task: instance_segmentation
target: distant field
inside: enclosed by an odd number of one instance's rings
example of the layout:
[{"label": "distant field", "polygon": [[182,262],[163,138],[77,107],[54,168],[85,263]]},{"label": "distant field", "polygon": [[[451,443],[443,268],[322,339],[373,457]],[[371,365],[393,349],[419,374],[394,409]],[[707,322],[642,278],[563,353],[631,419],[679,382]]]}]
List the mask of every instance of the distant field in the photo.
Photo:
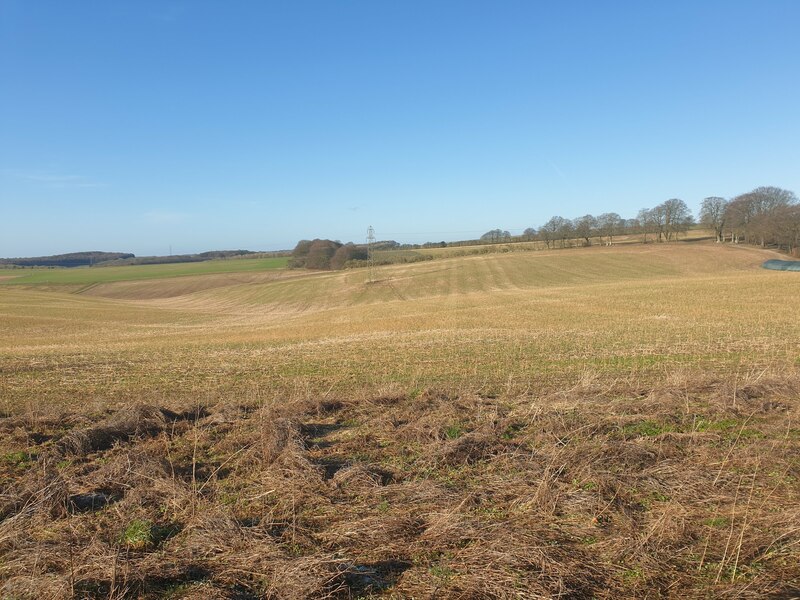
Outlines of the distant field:
[{"label": "distant field", "polygon": [[[0,357],[4,364],[3,401],[12,412],[32,394],[61,403],[92,397],[94,389],[103,388],[103,402],[122,401],[152,392],[178,398],[267,385],[274,390],[340,391],[374,389],[389,383],[416,389],[432,385],[473,386],[492,391],[525,389],[532,383],[552,386],[590,372],[612,377],[653,376],[673,368],[732,371],[773,366],[794,367],[800,359],[800,323],[793,311],[798,283],[793,273],[769,272],[758,267],[769,253],[754,249],[703,244],[654,245],[496,254],[455,258],[378,268],[375,282],[369,283],[365,269],[331,273],[285,272],[166,277],[171,269],[154,268],[163,279],[99,283],[67,295],[44,285],[41,292],[6,284],[0,288]],[[185,266],[182,271],[217,268],[215,263]],[[220,263],[219,267],[249,265],[245,260]]]},{"label": "distant field", "polygon": [[235,260],[186,265],[27,271],[32,280],[4,280],[0,294],[0,598],[180,599],[351,598],[794,598],[800,589],[800,322],[796,310],[800,273],[769,271],[759,265],[777,254],[759,249],[697,242],[445,255],[423,262],[378,267],[371,282],[366,268],[339,272],[288,271],[277,261]]},{"label": "distant field", "polygon": [[273,258],[211,260],[202,262],[149,265],[130,265],[118,267],[100,267],[9,269],[0,269],[0,284],[13,285],[26,284],[73,285],[89,285],[99,283],[153,279],[209,274],[246,272],[285,268],[288,261],[287,256]]}]

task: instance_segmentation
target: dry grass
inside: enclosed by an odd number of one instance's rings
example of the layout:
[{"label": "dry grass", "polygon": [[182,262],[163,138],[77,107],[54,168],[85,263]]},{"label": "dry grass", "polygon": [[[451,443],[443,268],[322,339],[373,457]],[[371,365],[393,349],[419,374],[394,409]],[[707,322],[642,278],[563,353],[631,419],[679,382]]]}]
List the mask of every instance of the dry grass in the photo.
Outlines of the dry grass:
[{"label": "dry grass", "polygon": [[3,286],[0,292],[0,598],[431,598],[670,597],[791,598],[800,594],[800,436],[798,425],[800,325],[792,309],[798,284],[791,274],[758,270],[764,252],[708,244],[635,247],[497,254],[383,268],[379,283],[367,284],[364,272],[281,276],[207,275],[212,279],[109,284],[89,290],[112,298]]},{"label": "dry grass", "polygon": [[[797,285],[791,273],[770,272],[757,267],[767,254],[756,249],[682,244],[519,253],[450,259],[381,269],[379,283],[365,283],[365,271],[307,274],[265,282],[232,283],[228,277],[209,275],[215,288],[185,292],[184,281],[160,280],[161,294],[170,298],[146,300],[126,282],[108,293],[133,295],[126,300],[0,287],[0,410],[17,413],[32,401],[71,406],[77,401],[104,407],[147,399],[157,404],[182,403],[195,398],[246,397],[255,389],[268,389],[274,394],[360,393],[396,383],[409,390],[434,386],[494,393],[524,393],[530,386],[554,390],[588,372],[614,377],[659,377],[677,367],[728,373],[757,368],[795,368],[800,356],[800,322],[793,313]],[[151,296],[156,282],[143,282]]]},{"label": "dry grass", "polygon": [[255,396],[245,405],[223,403],[179,413],[146,405],[109,414],[40,414],[3,418],[4,473],[3,520],[0,524],[0,578],[4,597],[25,598],[199,598],[446,597],[451,598],[709,596],[739,598],[788,597],[800,590],[799,433],[797,426],[800,378],[760,373],[734,382],[674,375],[656,389],[586,380],[558,394],[509,398],[427,391],[412,396],[389,389],[381,396],[320,401],[288,398],[278,404]]}]

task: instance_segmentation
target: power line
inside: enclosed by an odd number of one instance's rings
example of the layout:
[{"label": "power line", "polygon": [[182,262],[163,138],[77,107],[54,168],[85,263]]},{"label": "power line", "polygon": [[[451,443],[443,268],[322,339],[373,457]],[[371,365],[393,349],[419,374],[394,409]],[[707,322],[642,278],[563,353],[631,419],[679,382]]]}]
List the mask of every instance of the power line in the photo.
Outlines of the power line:
[{"label": "power line", "polygon": [[366,240],[367,242],[368,266],[368,280],[370,283],[374,282],[374,251],[373,246],[376,240],[374,233],[374,229],[371,225],[368,227]]}]

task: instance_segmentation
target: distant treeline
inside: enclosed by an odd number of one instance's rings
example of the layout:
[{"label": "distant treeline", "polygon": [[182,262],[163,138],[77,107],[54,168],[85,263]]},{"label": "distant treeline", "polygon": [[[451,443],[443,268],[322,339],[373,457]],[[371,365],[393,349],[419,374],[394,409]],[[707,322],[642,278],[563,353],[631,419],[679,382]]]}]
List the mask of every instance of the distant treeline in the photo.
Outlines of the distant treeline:
[{"label": "distant treeline", "polygon": [[626,219],[613,211],[596,216],[589,214],[573,219],[555,216],[538,228],[526,228],[520,236],[511,236],[508,231],[492,230],[482,236],[480,241],[492,243],[511,241],[541,241],[549,248],[576,245],[590,246],[593,240],[598,240],[602,244],[612,245],[616,236],[641,234],[644,242],[651,241],[667,241],[676,239],[696,223],[685,202],[679,199],[670,199],[654,207],[640,210],[636,218]]},{"label": "distant treeline", "polygon": [[242,257],[251,257],[256,254],[263,254],[246,250],[231,250],[229,251],[213,251],[191,254],[160,256],[135,257],[131,255],[128,257],[104,264],[104,266],[141,265],[201,262],[216,259],[222,259]]},{"label": "distant treeline", "polygon": [[266,252],[257,252],[245,250],[228,250],[226,251],[211,251],[195,254],[137,257],[131,253],[121,253],[92,251],[40,257],[0,259],[0,265],[14,267],[68,267],[91,266],[114,266],[160,264],[200,262],[217,259],[256,258],[287,256],[288,251]]},{"label": "distant treeline", "polygon": [[[654,207],[640,210],[636,218],[625,219],[612,212],[594,216],[589,214],[573,219],[554,216],[539,228],[527,228],[521,235],[513,236],[507,231],[496,229],[487,232],[480,238],[479,243],[496,243],[522,241],[541,241],[548,247],[564,247],[577,244],[587,246],[596,240],[603,244],[612,244],[617,235],[641,235],[643,242],[662,242],[676,239],[697,223],[683,199],[670,199]],[[714,231],[717,241],[757,244],[763,247],[774,247],[795,255],[800,245],[800,204],[794,192],[775,187],[760,187],[729,200],[721,197],[709,197],[703,200],[699,216],[699,224]]]},{"label": "distant treeline", "polygon": [[66,267],[89,266],[116,260],[126,260],[134,257],[134,254],[128,253],[100,252],[98,251],[90,251],[38,257],[0,259],[0,265],[5,265],[23,267]]},{"label": "distant treeline", "polygon": [[[653,207],[641,209],[635,218],[624,218],[614,212],[607,212],[596,216],[589,214],[573,219],[555,215],[539,228],[529,227],[519,235],[512,235],[508,230],[496,229],[488,231],[478,239],[418,244],[401,244],[392,240],[374,243],[373,250],[377,252],[375,264],[394,262],[413,262],[430,259],[432,256],[396,253],[390,257],[381,256],[380,250],[409,250],[540,241],[547,248],[589,246],[598,242],[604,245],[612,245],[616,237],[638,235],[643,243],[672,241],[677,239],[698,223],[683,200],[672,198]],[[699,224],[712,230],[718,242],[748,243],[772,247],[797,255],[800,244],[800,204],[794,192],[775,187],[761,187],[728,200],[720,197],[710,197],[703,200],[699,216]],[[289,263],[290,268],[338,269],[363,265],[367,259],[367,245],[345,244],[327,239],[301,240],[292,253]]]}]

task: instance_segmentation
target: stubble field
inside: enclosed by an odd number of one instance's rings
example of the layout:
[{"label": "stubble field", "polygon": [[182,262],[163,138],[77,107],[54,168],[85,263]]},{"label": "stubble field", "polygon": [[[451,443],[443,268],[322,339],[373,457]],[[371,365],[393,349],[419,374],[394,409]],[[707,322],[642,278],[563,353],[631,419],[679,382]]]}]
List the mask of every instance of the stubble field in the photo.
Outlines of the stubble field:
[{"label": "stubble field", "polygon": [[800,593],[800,430],[798,426],[800,327],[796,306],[800,277],[758,268],[771,252],[701,242],[500,253],[380,267],[371,283],[365,269],[331,273],[244,269],[125,280],[72,271],[67,280],[6,279],[0,282],[0,474],[0,588],[3,597],[343,598],[728,597],[792,597]]}]

